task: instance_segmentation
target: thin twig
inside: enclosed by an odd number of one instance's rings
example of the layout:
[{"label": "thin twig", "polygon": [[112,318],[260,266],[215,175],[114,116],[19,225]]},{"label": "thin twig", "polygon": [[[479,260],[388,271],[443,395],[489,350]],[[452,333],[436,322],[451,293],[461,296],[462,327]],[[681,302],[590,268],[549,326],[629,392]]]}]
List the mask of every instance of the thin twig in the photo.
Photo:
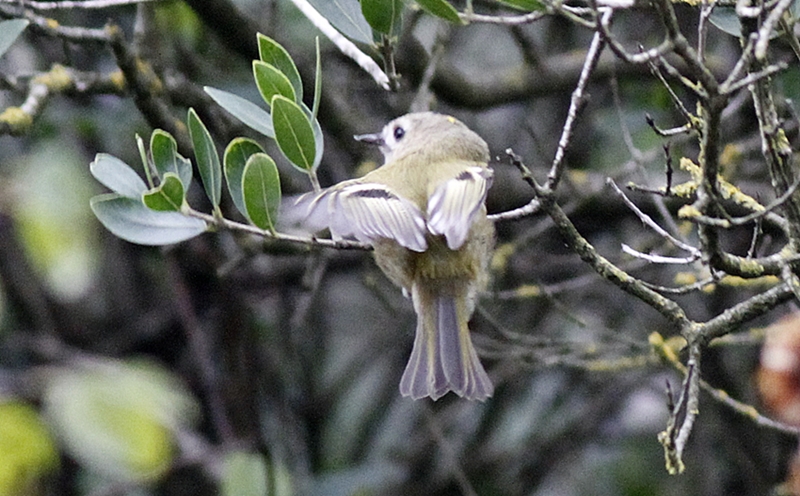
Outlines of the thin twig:
[{"label": "thin twig", "polygon": [[[574,124],[584,103],[584,92],[589,79],[597,64],[605,44],[604,37],[597,31],[594,35],[589,49],[576,87],[573,91],[567,116],[548,177],[548,188],[553,190],[557,187],[563,172],[563,160],[571,139]],[[609,9],[602,14],[601,22],[609,22],[614,10]]]},{"label": "thin twig", "polygon": [[321,238],[312,238],[274,232],[261,229],[253,225],[241,223],[224,218],[218,218],[212,215],[190,209],[184,213],[189,216],[201,219],[212,225],[229,230],[242,232],[257,235],[266,238],[297,244],[337,249],[368,250],[373,249],[368,245],[354,241],[340,239],[336,240]]},{"label": "thin twig", "polygon": [[720,90],[727,94],[735,92],[744,87],[782,71],[786,70],[789,66],[784,62],[779,62],[779,63],[768,66],[759,71],[748,74],[747,76],[727,86],[723,91],[722,87]]},{"label": "thin twig", "polygon": [[167,0],[89,0],[73,1],[69,0],[51,1],[21,0],[0,0],[0,3],[4,3],[22,5],[31,9],[40,11],[47,10],[74,9],[101,9],[105,8],[146,3],[163,2]]},{"label": "thin twig", "polygon": [[324,17],[306,0],[291,0],[294,5],[327,37],[333,42],[342,53],[353,60],[363,69],[385,90],[390,90],[390,83],[389,78],[375,61],[363,52],[354,44],[346,38],[333,27],[328,20]]},{"label": "thin twig", "polygon": [[668,241],[681,249],[690,252],[694,261],[701,256],[700,250],[695,247],[684,242],[674,237],[660,226],[648,215],[639,209],[624,193],[610,177],[606,181],[622,199],[628,208],[631,209],[642,222]]},{"label": "thin twig", "polygon": [[65,40],[79,42],[90,42],[109,43],[110,37],[105,29],[96,29],[61,25],[53,20],[36,14],[28,9],[19,9],[19,3],[0,3],[0,16],[13,17],[20,17],[31,21],[30,29],[34,30],[46,35],[60,38]]},{"label": "thin twig", "polygon": [[692,263],[700,259],[700,254],[682,258],[662,256],[663,255],[648,254],[635,250],[628,245],[623,243],[621,246],[623,252],[634,257],[653,263],[660,264],[667,264],[684,265]]},{"label": "thin twig", "polygon": [[476,22],[481,23],[511,25],[520,25],[529,24],[539,20],[547,16],[547,13],[542,11],[535,11],[527,14],[511,16],[494,16],[471,13],[459,13],[459,18],[466,23]]},{"label": "thin twig", "polygon": [[[758,32],[758,39],[755,46],[754,55],[757,60],[762,61],[766,59],[766,53],[770,38],[772,33],[775,29],[783,15],[789,8],[794,0],[779,0],[776,5],[772,8],[767,17],[763,22]],[[793,32],[788,34],[793,37]]]}]

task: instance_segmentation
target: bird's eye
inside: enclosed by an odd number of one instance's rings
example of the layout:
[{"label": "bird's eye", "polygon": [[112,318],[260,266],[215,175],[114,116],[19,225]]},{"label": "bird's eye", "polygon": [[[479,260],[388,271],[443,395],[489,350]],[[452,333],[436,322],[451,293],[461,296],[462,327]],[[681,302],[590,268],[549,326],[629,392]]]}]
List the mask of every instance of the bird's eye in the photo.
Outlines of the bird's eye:
[{"label": "bird's eye", "polygon": [[396,127],[393,132],[393,137],[394,135],[395,140],[399,141],[403,138],[405,134],[405,130],[401,127]]}]

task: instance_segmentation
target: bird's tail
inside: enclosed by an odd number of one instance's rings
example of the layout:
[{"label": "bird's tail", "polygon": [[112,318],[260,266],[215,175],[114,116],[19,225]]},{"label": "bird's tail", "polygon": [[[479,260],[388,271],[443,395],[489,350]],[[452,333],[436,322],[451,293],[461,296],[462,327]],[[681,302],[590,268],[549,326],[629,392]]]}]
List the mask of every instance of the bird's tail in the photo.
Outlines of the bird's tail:
[{"label": "bird's tail", "polygon": [[411,291],[417,318],[416,334],[411,355],[400,384],[401,395],[417,399],[428,397],[437,400],[449,391],[470,400],[484,401],[493,394],[493,386],[478,358],[471,341],[468,326],[469,311],[466,295],[438,295],[415,284]]}]

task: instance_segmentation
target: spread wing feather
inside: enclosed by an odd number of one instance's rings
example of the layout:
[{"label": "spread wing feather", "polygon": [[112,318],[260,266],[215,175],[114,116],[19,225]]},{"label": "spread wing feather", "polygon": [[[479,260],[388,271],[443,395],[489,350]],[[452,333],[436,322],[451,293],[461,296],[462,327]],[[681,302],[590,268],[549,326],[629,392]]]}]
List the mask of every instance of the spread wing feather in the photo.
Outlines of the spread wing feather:
[{"label": "spread wing feather", "polygon": [[454,178],[446,181],[435,188],[428,201],[427,210],[427,227],[432,234],[445,236],[449,248],[455,250],[461,247],[466,239],[475,216],[482,207],[493,179],[493,174],[490,169],[482,167],[470,167]]},{"label": "spread wing feather", "polygon": [[300,197],[295,206],[302,207],[307,204],[307,225],[319,229],[329,226],[332,236],[339,238],[351,236],[362,242],[370,243],[378,238],[388,238],[396,240],[399,244],[413,251],[421,252],[427,249],[425,220],[420,210],[412,203],[399,196],[386,186],[375,183],[348,182],[323,191],[315,196],[311,194]]}]

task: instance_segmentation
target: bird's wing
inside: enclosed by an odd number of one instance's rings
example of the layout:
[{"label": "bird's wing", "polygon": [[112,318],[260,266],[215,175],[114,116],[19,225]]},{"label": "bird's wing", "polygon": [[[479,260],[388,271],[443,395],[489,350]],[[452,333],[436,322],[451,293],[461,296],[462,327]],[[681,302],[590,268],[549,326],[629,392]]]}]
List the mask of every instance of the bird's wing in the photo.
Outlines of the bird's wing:
[{"label": "bird's wing", "polygon": [[388,238],[413,251],[421,252],[427,249],[425,220],[421,211],[411,202],[399,196],[389,188],[381,184],[352,181],[324,190],[320,193],[304,195],[298,199],[296,206],[302,207],[307,204],[307,224],[317,229],[328,227],[335,238],[347,237],[351,236],[360,241],[369,243],[380,238]]},{"label": "bird's wing", "polygon": [[482,207],[493,179],[493,171],[485,167],[472,166],[466,169],[453,178],[445,181],[436,187],[428,199],[427,210],[427,226],[430,232],[435,235],[444,235],[451,250],[459,249],[465,241],[476,215]]}]

